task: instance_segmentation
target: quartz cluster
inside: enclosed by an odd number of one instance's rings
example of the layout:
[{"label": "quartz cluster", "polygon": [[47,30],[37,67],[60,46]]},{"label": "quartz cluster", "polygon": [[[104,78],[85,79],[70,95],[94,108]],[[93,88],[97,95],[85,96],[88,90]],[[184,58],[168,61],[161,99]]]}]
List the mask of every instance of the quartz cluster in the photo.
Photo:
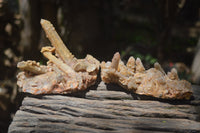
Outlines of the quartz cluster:
[{"label": "quartz cluster", "polygon": [[120,54],[117,52],[114,56],[112,60],[112,62],[102,62],[101,65],[101,76],[102,80],[106,83],[116,83],[123,87],[124,88],[138,94],[143,95],[153,96],[153,97],[165,99],[190,99],[190,98],[192,94],[192,89],[191,85],[188,81],[184,80],[180,80],[177,73],[177,70],[174,68],[169,72],[166,74],[162,68],[159,63],[155,63],[153,68],[146,70],[145,69],[139,57],[136,61],[134,57],[130,57],[126,65],[122,62],[120,58]]},{"label": "quartz cluster", "polygon": [[88,55],[83,59],[77,59],[67,48],[55,30],[53,26],[49,21],[42,19],[41,24],[45,32],[53,47],[43,47],[41,51],[44,56],[49,60],[46,65],[41,65],[37,62],[28,60],[29,61],[23,61],[18,63],[17,67],[22,70],[17,76],[18,81],[17,82],[18,86],[22,88],[23,92],[26,92],[34,94],[64,94],[78,91],[87,89],[91,85],[95,84],[97,78],[97,74],[99,70],[99,66],[100,62],[92,56]]},{"label": "quartz cluster", "polygon": [[115,83],[132,92],[142,95],[152,96],[157,98],[168,99],[190,99],[192,95],[191,85],[188,81],[179,79],[176,68],[174,68],[166,74],[162,68],[159,63],[155,63],[153,68],[146,70],[145,69],[140,59],[138,58],[130,57],[126,65],[122,61],[118,52],[114,54],[112,61],[104,62],[101,63],[91,55],[87,55],[84,59],[78,59],[70,52],[61,39],[55,30],[53,26],[49,21],[42,19],[41,24],[45,32],[47,37],[50,41],[53,47],[48,46],[41,48],[41,53],[49,60],[46,65],[41,65],[35,61],[27,60],[29,61],[23,61],[18,63],[17,67],[22,70],[17,76],[18,81],[17,82],[18,86],[22,88],[23,92],[31,93],[36,95],[39,94],[64,94],[86,89],[91,86],[95,84],[98,75],[99,67],[101,67],[101,79],[106,83]]}]

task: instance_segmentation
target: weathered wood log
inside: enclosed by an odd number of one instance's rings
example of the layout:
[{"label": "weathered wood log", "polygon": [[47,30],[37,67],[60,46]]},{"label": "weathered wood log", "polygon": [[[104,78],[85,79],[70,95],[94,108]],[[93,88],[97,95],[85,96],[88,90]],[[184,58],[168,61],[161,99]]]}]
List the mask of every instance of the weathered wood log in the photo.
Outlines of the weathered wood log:
[{"label": "weathered wood log", "polygon": [[9,133],[22,132],[110,132],[108,133],[117,132],[200,132],[200,101],[199,103],[200,95],[199,86],[194,86],[194,99],[187,101],[159,101],[158,99],[152,100],[132,100],[135,99],[131,93],[122,91],[120,87],[109,85],[105,85],[102,81],[97,87],[87,92],[83,92],[83,95],[79,95],[82,97],[75,97],[63,95],[57,95],[29,96],[24,99],[22,105],[16,114],[9,128]]}]

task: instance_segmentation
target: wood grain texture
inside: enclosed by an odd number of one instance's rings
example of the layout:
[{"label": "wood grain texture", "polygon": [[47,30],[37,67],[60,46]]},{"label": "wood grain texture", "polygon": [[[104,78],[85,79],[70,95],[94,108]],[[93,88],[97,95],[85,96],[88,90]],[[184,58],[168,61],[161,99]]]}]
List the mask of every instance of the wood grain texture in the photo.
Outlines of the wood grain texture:
[{"label": "wood grain texture", "polygon": [[107,85],[101,82],[97,87],[87,92],[84,92],[77,97],[62,95],[29,96],[24,99],[22,105],[16,114],[9,128],[9,133],[34,132],[82,132],[105,132],[109,133],[120,132],[181,132],[200,132],[200,105],[199,98],[200,100],[199,86],[194,86],[194,93],[195,91],[194,99],[189,101],[163,101],[159,99],[148,100],[148,97],[144,100],[134,100],[135,98],[134,94],[121,90],[121,88],[117,86]]}]

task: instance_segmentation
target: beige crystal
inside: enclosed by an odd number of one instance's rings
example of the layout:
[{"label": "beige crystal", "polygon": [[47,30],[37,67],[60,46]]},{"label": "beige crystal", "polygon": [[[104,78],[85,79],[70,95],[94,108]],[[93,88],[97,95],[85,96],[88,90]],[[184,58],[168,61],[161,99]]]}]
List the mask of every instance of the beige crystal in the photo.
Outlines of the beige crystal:
[{"label": "beige crystal", "polygon": [[19,87],[21,87],[23,92],[31,93],[36,95],[39,94],[64,94],[77,91],[86,89],[92,85],[94,85],[97,78],[97,74],[99,69],[100,62],[96,59],[90,55],[87,55],[85,59],[78,59],[73,56],[67,48],[55,30],[53,26],[49,21],[42,19],[41,24],[45,32],[53,47],[42,47],[41,53],[48,59],[47,66],[40,64],[34,61],[23,61],[18,63],[17,67],[22,70],[17,76],[17,83]]},{"label": "beige crystal", "polygon": [[101,76],[102,80],[106,83],[116,83],[123,87],[124,88],[141,95],[146,95],[164,99],[190,99],[192,95],[191,85],[188,81],[179,79],[178,76],[176,69],[174,67],[167,75],[162,68],[159,63],[155,63],[153,68],[146,70],[145,69],[140,59],[138,57],[135,61],[134,57],[130,57],[126,65],[122,62],[120,58],[120,55],[117,51],[113,57],[112,62],[102,62],[101,65]]}]

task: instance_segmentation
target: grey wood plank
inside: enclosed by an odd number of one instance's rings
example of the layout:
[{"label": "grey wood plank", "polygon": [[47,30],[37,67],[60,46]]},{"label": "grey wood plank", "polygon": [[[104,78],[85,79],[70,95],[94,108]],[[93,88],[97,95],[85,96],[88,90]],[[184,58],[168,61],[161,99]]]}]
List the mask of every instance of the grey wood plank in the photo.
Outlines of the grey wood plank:
[{"label": "grey wood plank", "polygon": [[111,87],[101,83],[97,87],[87,92],[84,92],[77,97],[62,95],[49,95],[33,96],[31,95],[23,99],[22,105],[15,115],[14,119],[9,127],[8,133],[35,132],[57,132],[61,133],[68,132],[105,132],[109,133],[118,132],[181,132],[200,132],[200,106],[198,97],[199,87],[195,86],[195,93],[194,99],[187,101],[174,101],[146,100],[133,100],[134,98],[131,93],[122,90],[116,86]]}]

